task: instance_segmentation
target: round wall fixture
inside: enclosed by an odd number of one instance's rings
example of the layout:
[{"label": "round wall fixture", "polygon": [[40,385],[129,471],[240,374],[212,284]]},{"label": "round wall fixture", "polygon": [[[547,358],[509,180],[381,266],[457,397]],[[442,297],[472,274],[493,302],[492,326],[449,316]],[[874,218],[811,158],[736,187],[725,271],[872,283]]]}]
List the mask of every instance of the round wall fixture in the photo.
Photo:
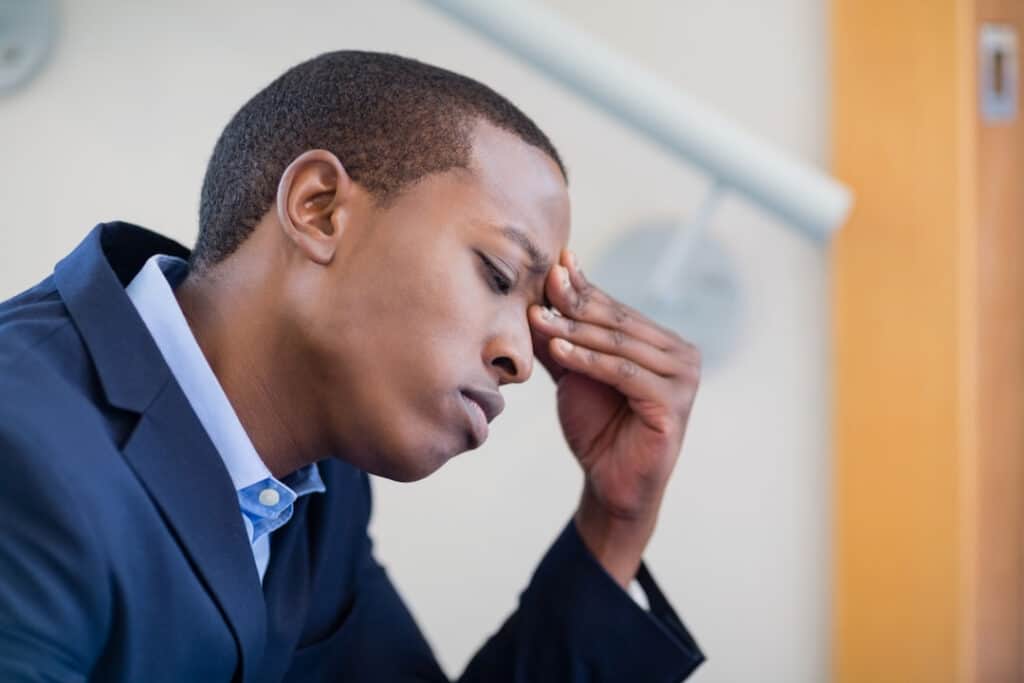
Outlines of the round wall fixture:
[{"label": "round wall fixture", "polygon": [[741,317],[740,288],[734,267],[725,249],[707,233],[700,231],[695,234],[684,258],[672,271],[667,281],[660,284],[651,281],[654,267],[672,247],[684,221],[664,219],[643,222],[624,232],[598,258],[593,274],[595,282],[615,297],[690,341],[700,349],[704,368],[711,370],[721,367],[736,345]]},{"label": "round wall fixture", "polygon": [[0,0],[0,95],[7,94],[27,82],[44,64],[56,37],[56,8],[54,0]]}]

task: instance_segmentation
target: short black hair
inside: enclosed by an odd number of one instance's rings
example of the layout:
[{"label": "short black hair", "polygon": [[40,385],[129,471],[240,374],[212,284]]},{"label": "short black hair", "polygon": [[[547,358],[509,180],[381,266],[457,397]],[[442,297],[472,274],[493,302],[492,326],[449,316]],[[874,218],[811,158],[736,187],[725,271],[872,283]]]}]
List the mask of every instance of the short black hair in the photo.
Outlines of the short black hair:
[{"label": "short black hair", "polygon": [[517,135],[521,140],[546,152],[567,175],[557,150],[536,124],[505,98],[480,82],[447,70],[393,54],[357,51],[335,51],[317,56],[288,70],[248,101],[231,119],[217,142],[207,167],[201,193],[198,239],[192,256],[192,268],[199,270],[223,260],[239,247],[274,203],[278,181],[289,163],[304,151],[317,148],[329,150],[340,159],[350,177],[372,194],[376,203],[384,205],[412,183],[428,175],[470,165],[471,131],[479,118]]}]

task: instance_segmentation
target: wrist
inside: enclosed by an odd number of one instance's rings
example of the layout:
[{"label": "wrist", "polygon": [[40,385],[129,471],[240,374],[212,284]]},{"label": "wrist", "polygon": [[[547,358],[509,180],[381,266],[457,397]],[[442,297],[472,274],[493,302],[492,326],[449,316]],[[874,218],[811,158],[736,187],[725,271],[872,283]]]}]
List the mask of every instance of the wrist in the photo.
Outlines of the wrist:
[{"label": "wrist", "polygon": [[624,515],[610,513],[586,487],[574,517],[577,530],[587,549],[617,583],[625,589],[637,574],[644,552],[656,525],[658,505],[653,505],[649,510],[639,514]]}]

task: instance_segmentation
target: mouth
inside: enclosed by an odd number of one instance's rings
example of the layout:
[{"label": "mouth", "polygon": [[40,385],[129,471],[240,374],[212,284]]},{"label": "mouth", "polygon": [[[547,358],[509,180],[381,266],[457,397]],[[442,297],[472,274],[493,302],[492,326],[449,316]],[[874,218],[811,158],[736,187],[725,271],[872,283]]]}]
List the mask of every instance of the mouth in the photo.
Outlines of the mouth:
[{"label": "mouth", "polygon": [[470,430],[473,436],[474,448],[478,447],[486,441],[489,433],[488,424],[504,410],[504,401],[499,392],[466,388],[459,391],[470,425]]}]

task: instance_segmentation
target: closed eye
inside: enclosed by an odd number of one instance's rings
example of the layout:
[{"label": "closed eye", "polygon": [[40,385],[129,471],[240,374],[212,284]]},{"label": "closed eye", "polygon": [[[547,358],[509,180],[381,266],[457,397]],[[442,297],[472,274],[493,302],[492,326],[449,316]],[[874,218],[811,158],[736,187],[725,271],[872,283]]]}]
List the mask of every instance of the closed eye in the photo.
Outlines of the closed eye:
[{"label": "closed eye", "polygon": [[505,296],[510,294],[514,286],[514,282],[489,258],[483,254],[479,254],[486,271],[486,276],[492,288],[495,292]]}]

